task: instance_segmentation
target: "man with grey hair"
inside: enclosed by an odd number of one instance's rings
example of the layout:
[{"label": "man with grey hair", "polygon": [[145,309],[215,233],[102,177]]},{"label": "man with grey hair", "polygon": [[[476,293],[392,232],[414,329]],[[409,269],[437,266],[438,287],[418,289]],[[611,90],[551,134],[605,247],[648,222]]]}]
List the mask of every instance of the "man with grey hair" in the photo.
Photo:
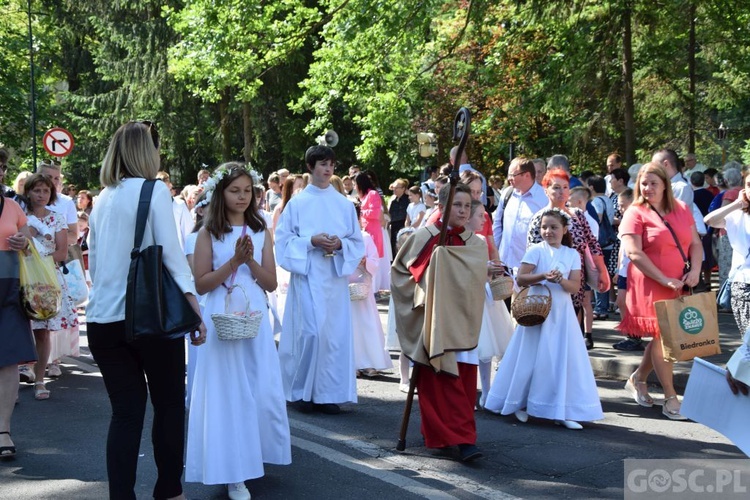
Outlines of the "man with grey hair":
[{"label": "man with grey hair", "polygon": [[690,175],[694,172],[705,172],[707,167],[697,162],[696,154],[692,153],[689,153],[684,156],[685,168],[684,174],[686,178],[690,179]]},{"label": "man with grey hair", "polygon": [[548,159],[547,167],[547,171],[551,170],[555,168],[559,168],[564,170],[570,175],[569,188],[572,188],[584,185],[576,176],[572,175],[570,169],[570,165],[568,159],[565,155],[559,154],[555,154]]},{"label": "man with grey hair", "polygon": [[535,175],[535,179],[537,184],[541,185],[545,174],[546,174],[547,168],[545,162],[542,158],[537,158],[532,160],[534,165],[536,174]]},{"label": "man with grey hair", "polygon": [[694,199],[693,191],[687,180],[680,171],[677,154],[673,150],[664,148],[653,154],[651,162],[662,166],[665,170],[670,181],[674,197],[684,202],[690,210],[692,207]]},{"label": "man with grey hair", "polygon": [[52,180],[56,190],[56,202],[46,208],[63,216],[68,226],[68,230],[67,237],[69,246],[77,244],[78,234],[77,222],[78,222],[76,206],[72,198],[62,193],[63,184],[62,180],[61,165],[59,161],[55,160],[44,160],[37,165],[37,172]]}]

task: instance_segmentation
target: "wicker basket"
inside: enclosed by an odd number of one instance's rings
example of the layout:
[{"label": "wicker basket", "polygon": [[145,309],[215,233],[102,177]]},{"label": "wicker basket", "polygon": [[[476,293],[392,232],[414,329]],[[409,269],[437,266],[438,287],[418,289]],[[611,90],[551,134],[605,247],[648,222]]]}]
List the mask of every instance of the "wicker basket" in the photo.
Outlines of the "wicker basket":
[{"label": "wicker basket", "polygon": [[370,292],[370,287],[368,283],[364,282],[358,282],[354,283],[349,283],[349,293],[351,301],[358,301],[365,300]]},{"label": "wicker basket", "polygon": [[[243,288],[238,285],[233,285],[227,293],[225,300],[225,313],[215,313],[211,315],[219,340],[234,340],[251,339],[256,337],[259,331],[260,324],[263,316],[261,311],[251,311],[249,301]],[[232,292],[235,288],[239,288],[243,293],[247,307],[245,312],[229,312],[229,305]]]},{"label": "wicker basket", "polygon": [[552,303],[551,292],[549,288],[545,285],[539,285],[546,289],[548,295],[529,295],[529,291],[531,287],[526,287],[521,290],[513,302],[511,308],[512,315],[518,324],[527,327],[540,325],[545,321],[550,311]]},{"label": "wicker basket", "polygon": [[506,273],[495,276],[491,279],[489,284],[492,295],[494,301],[502,301],[512,296],[514,285],[514,281],[512,277]]}]

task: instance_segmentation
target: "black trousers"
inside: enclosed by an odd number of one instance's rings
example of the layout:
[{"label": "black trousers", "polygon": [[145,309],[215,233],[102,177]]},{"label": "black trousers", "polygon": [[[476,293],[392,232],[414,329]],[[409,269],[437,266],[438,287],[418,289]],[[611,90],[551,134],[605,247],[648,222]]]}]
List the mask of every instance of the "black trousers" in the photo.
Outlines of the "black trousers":
[{"label": "black trousers", "polygon": [[102,374],[112,408],[112,413],[107,442],[107,465],[110,499],[136,500],[134,490],[138,457],[148,394],[150,393],[154,414],[152,433],[153,450],[158,471],[158,478],[153,493],[154,498],[160,499],[178,496],[182,493],[181,478],[183,471],[185,412],[185,355],[183,339],[129,343],[125,341],[125,321],[105,324],[89,323],[87,329],[90,350]]}]

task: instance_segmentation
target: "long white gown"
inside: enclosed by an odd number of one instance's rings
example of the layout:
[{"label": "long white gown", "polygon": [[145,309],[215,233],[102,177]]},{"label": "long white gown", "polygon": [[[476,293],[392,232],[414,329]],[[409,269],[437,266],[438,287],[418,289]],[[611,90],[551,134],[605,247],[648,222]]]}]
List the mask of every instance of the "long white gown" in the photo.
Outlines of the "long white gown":
[{"label": "long white gown", "polygon": [[[348,280],[365,254],[361,231],[353,204],[329,185],[324,190],[311,184],[290,200],[280,217],[276,230],[276,254],[279,265],[291,273],[290,283],[284,313],[279,351],[285,395],[288,401],[312,401],[319,404],[353,402],[357,401],[353,343]],[[312,246],[311,237],[321,233],[338,236],[343,246],[330,257],[326,257],[321,249]]]},{"label": "long white gown", "polygon": [[[225,312],[226,287],[220,286],[205,295],[204,319],[207,330],[207,342],[200,347],[200,362],[196,365],[189,415],[186,464],[186,481],[208,484],[230,484],[264,476],[264,463],[284,465],[291,463],[290,434],[278,357],[268,317],[268,310],[264,292],[254,280],[247,265],[240,265],[234,283],[241,285],[248,297],[251,309],[261,311],[263,316],[257,337],[253,339],[224,341],[218,339],[210,314]],[[214,270],[226,263],[234,253],[235,242],[241,234],[243,227],[236,227],[220,241],[212,240]],[[254,247],[254,258],[261,263],[265,232],[253,233],[249,231]],[[239,288],[233,290],[230,307],[232,312],[245,309],[245,299]]]},{"label": "long white gown", "polygon": [[[362,369],[373,368],[377,370],[392,369],[392,363],[389,355],[385,347],[385,337],[374,296],[371,292],[364,300],[351,301],[352,322],[354,338],[354,348],[355,366],[358,370]],[[349,278],[350,283],[361,282],[373,282],[373,277],[377,272],[379,264],[379,259],[376,246],[370,235],[362,231],[366,252],[366,265],[360,264],[353,274]]]},{"label": "long white gown", "polygon": [[[552,295],[552,306],[548,317],[541,325],[533,327],[517,327],[499,367],[485,404],[487,410],[506,415],[525,408],[529,415],[541,418],[557,420],[592,421],[602,419],[603,414],[595,380],[579,325],[574,312],[571,295],[563,290],[559,284],[547,283]],[[548,272],[556,267],[567,278],[572,270],[581,270],[580,255],[574,250],[564,245],[557,249],[543,242],[531,246],[524,256],[522,262],[536,265],[535,273]],[[534,294],[547,293],[536,287],[530,291]]]}]

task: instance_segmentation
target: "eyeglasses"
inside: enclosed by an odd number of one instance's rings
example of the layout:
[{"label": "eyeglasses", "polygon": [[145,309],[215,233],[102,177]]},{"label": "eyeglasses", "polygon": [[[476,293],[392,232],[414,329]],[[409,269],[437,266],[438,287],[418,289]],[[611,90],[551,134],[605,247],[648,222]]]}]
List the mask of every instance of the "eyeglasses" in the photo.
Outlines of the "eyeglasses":
[{"label": "eyeglasses", "polygon": [[157,150],[159,147],[160,139],[158,131],[155,122],[150,121],[146,120],[141,120],[137,123],[140,123],[148,127],[154,146]]},{"label": "eyeglasses", "polygon": [[508,177],[511,178],[515,178],[517,176],[524,174],[528,172],[524,172],[522,171],[517,173],[511,174],[509,172]]},{"label": "eyeglasses", "polygon": [[59,160],[43,159],[41,162],[42,165],[59,167],[61,166],[61,162]]},{"label": "eyeglasses", "polygon": [[3,170],[1,171],[6,172],[8,168],[9,167],[5,164],[0,164],[0,170]]}]

